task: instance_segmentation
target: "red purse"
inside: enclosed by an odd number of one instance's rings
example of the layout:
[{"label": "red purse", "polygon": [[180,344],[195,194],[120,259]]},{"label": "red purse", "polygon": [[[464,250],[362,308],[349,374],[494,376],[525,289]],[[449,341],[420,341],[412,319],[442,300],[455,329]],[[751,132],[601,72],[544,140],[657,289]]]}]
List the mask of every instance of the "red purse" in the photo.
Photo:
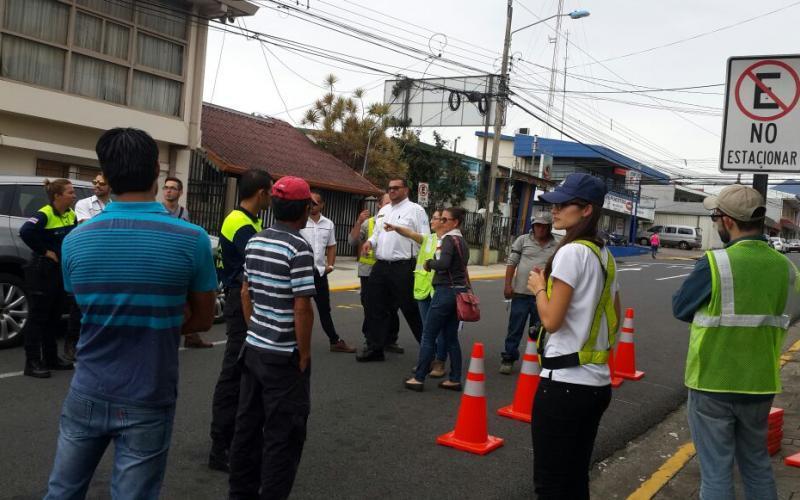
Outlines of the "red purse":
[{"label": "red purse", "polygon": [[[460,241],[456,240],[456,248],[461,259],[464,264],[464,271],[467,283],[467,291],[456,294],[456,304],[457,316],[460,321],[467,322],[476,322],[480,320],[479,298],[473,293],[471,283],[469,277],[467,264],[462,253]],[[451,285],[453,287],[452,277],[450,275]]]}]

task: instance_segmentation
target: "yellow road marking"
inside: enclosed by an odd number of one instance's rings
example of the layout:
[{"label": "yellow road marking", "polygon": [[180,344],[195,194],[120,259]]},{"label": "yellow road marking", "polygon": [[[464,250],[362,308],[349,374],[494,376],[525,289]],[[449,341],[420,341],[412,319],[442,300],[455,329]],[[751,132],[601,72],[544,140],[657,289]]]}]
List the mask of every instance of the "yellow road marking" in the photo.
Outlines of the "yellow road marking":
[{"label": "yellow road marking", "polygon": [[[695,455],[696,451],[693,443],[689,442],[682,444],[673,455],[635,491],[627,497],[627,500],[651,500]],[[787,362],[791,361],[796,353],[800,352],[800,339],[787,349],[780,359],[780,366],[783,367]]]}]

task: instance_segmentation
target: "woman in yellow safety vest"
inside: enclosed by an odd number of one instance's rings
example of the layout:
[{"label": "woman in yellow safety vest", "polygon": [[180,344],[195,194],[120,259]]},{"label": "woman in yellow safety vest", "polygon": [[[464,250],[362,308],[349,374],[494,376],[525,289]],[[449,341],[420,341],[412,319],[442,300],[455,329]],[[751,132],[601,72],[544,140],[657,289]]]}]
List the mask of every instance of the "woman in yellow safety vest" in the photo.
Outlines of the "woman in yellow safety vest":
[{"label": "woman in yellow safety vest", "polygon": [[588,475],[593,447],[600,420],[611,400],[610,375],[607,360],[618,325],[620,307],[615,276],[615,261],[598,235],[598,225],[606,192],[605,184],[598,178],[587,174],[571,174],[553,191],[540,195],[540,199],[552,204],[553,228],[566,230],[566,234],[544,270],[535,268],[529,276],[528,287],[534,295],[543,327],[539,332],[538,345],[542,372],[532,411],[533,467],[535,493],[541,499],[589,499]]},{"label": "woman in yellow safety vest", "polygon": [[[56,333],[59,328],[60,318],[67,298],[64,288],[60,263],[62,243],[69,232],[76,227],[76,216],[72,208],[76,198],[74,188],[70,181],[65,179],[56,179],[52,181],[45,181],[44,187],[50,203],[40,209],[20,227],[19,236],[33,252],[30,262],[26,266],[26,279],[30,300],[29,314],[23,332],[25,343],[26,361],[24,375],[40,378],[50,377],[50,370],[70,370],[74,365],[58,356],[56,338]],[[70,345],[68,341],[65,345],[65,351],[69,350]],[[73,342],[78,339],[67,339]],[[73,338],[75,332],[70,332]]]}]

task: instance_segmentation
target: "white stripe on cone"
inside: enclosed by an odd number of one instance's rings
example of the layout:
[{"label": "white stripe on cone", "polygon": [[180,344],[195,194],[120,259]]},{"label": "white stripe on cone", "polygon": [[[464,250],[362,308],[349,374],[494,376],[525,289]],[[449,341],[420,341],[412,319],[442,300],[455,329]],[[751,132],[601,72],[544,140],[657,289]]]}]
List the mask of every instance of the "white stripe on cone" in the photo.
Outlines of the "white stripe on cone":
[{"label": "white stripe on cone", "polygon": [[633,334],[629,332],[621,332],[620,335],[619,341],[622,343],[633,343],[634,341]]}]

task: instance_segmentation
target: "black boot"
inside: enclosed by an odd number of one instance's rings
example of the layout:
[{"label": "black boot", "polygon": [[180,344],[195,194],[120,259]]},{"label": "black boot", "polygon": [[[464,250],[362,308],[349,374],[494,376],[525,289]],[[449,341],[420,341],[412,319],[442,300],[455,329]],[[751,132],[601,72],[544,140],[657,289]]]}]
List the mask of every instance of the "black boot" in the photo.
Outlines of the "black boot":
[{"label": "black boot", "polygon": [[26,360],[24,371],[24,375],[33,377],[38,378],[49,378],[51,375],[50,371],[49,371],[41,360]]},{"label": "black boot", "polygon": [[66,370],[71,370],[74,368],[72,363],[65,360],[58,356],[57,356],[52,360],[48,361],[46,364],[47,368],[51,370],[57,370],[61,371]]}]

